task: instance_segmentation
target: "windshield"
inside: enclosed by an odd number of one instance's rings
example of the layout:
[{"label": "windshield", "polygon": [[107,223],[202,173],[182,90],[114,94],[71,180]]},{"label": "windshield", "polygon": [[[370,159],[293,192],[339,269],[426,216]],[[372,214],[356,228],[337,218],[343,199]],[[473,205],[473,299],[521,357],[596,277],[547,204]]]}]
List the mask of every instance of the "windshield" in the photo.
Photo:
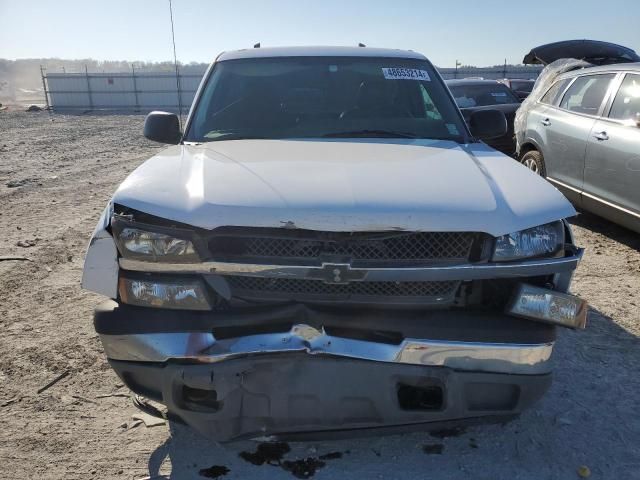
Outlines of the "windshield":
[{"label": "windshield", "polygon": [[506,104],[520,103],[511,90],[504,85],[496,82],[496,83],[462,85],[451,85],[450,89],[457,103],[460,108],[467,108],[479,106],[486,106]]},{"label": "windshield", "polygon": [[451,140],[461,142],[465,140],[466,130],[458,112],[432,66],[426,61],[397,58],[346,57],[275,57],[224,61],[216,64],[198,103],[184,140],[197,142],[254,138],[274,139],[293,138],[356,138],[363,137],[386,138],[419,138]]}]

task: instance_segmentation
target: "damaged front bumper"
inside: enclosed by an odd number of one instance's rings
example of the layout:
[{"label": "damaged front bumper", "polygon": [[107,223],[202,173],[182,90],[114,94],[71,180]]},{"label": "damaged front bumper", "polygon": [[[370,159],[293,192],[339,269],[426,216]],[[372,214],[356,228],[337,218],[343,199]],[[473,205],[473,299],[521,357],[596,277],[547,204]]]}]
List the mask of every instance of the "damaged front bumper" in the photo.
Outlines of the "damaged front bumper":
[{"label": "damaged front bumper", "polygon": [[96,309],[95,325],[112,366],[131,390],[166,404],[170,410],[207,436],[222,441],[267,435],[286,436],[294,434],[400,427],[404,429],[452,421],[513,416],[539,398],[550,385],[551,356],[555,334],[555,327],[494,313],[430,311],[390,311],[370,310],[357,313],[300,305],[251,309],[249,313],[180,312],[127,306],[109,300]]}]

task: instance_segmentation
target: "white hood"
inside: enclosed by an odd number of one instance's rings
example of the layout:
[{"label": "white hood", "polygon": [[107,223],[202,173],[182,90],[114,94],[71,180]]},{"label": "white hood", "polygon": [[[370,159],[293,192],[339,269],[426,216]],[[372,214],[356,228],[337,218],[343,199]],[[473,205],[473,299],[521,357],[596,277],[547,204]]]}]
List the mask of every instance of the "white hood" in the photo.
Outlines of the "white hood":
[{"label": "white hood", "polygon": [[237,140],[171,147],[142,164],[123,183],[114,196],[114,202],[156,216],[207,229],[223,226],[286,227],[331,231],[480,231],[496,236],[575,215],[575,210],[559,191],[515,161],[482,144],[462,145],[446,141],[365,139],[358,140]]}]

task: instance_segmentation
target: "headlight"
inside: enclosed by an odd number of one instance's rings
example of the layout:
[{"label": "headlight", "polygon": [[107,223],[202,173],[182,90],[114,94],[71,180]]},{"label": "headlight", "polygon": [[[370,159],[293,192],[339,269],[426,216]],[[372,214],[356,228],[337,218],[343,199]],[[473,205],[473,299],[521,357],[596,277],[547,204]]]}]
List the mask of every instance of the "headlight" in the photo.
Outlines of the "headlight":
[{"label": "headlight", "polygon": [[192,241],[187,238],[179,238],[166,233],[155,232],[129,226],[114,227],[114,236],[120,253],[123,257],[154,261],[162,261],[180,263],[194,263],[199,262],[199,258],[195,249]]},{"label": "headlight", "polygon": [[504,235],[497,238],[492,259],[494,261],[508,261],[527,258],[545,256],[552,256],[562,251],[564,244],[564,227],[563,222],[559,221]]},{"label": "headlight", "polygon": [[586,302],[572,295],[554,291],[526,284],[521,284],[515,294],[507,311],[512,315],[545,322],[571,328],[585,328],[588,308]]},{"label": "headlight", "polygon": [[119,280],[119,296],[123,303],[140,306],[173,309],[196,310],[210,310],[211,306],[204,286],[201,280],[188,278],[184,279],[134,279],[122,277]]}]

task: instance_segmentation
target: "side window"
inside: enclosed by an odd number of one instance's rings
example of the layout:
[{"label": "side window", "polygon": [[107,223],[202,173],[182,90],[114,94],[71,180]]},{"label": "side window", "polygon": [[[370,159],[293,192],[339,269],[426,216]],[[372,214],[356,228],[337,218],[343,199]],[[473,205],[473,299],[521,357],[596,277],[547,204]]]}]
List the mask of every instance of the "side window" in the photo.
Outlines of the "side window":
[{"label": "side window", "polygon": [[560,108],[579,113],[592,115],[596,115],[603,100],[614,74],[604,74],[600,75],[586,75],[577,78],[569,88],[565,94],[560,104]]},{"label": "side window", "polygon": [[637,121],[640,117],[640,75],[634,74],[627,74],[617,93],[608,116],[613,119]]},{"label": "side window", "polygon": [[546,104],[551,105],[555,105],[559,96],[564,90],[568,84],[571,80],[571,78],[568,79],[560,80],[554,83],[544,96],[541,98],[540,102]]}]

